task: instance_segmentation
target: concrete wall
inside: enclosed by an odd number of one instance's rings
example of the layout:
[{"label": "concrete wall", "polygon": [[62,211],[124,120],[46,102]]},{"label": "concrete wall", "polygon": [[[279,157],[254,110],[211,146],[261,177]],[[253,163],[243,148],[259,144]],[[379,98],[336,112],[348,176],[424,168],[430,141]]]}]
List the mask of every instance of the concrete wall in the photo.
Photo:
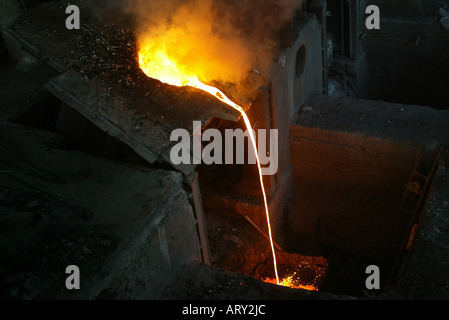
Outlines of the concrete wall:
[{"label": "concrete wall", "polygon": [[[281,234],[282,226],[284,222],[286,206],[290,195],[291,172],[290,151],[290,133],[289,128],[295,111],[312,95],[323,92],[323,75],[322,50],[321,41],[322,31],[321,26],[314,14],[309,14],[306,21],[298,21],[296,28],[299,32],[291,48],[287,48],[282,58],[285,58],[278,70],[271,79],[272,89],[273,127],[278,130],[278,153],[279,157],[277,189],[275,191],[271,205],[272,215],[272,226],[275,231],[277,241],[282,242],[284,237]],[[301,46],[305,48],[303,61],[304,65],[303,72],[298,77],[297,70],[297,56]]]},{"label": "concrete wall", "polygon": [[[291,48],[286,49],[285,56],[285,67],[281,68],[271,79],[273,91],[274,124],[274,128],[278,129],[279,143],[278,154],[280,155],[279,160],[279,176],[282,177],[288,174],[290,169],[289,153],[290,143],[289,127],[294,113],[312,94],[323,93],[322,65],[321,27],[315,15],[311,15],[307,21],[298,26],[299,32],[298,36]],[[296,70],[297,56],[299,49],[304,45],[305,49],[305,65],[304,70],[301,76],[297,77]]]},{"label": "concrete wall", "polygon": [[403,192],[403,186],[407,181],[413,166],[418,148],[411,146],[346,133],[295,126],[291,126],[291,155],[293,167],[294,188],[293,192],[295,201],[290,218],[292,234],[301,235],[313,246],[315,241],[340,246],[346,250],[369,255],[376,248],[378,231],[382,229],[397,207]]},{"label": "concrete wall", "polygon": [[392,231],[388,228],[394,223],[394,217],[398,214],[401,199],[418,151],[417,147],[347,133],[295,126],[291,126],[291,157],[293,168],[293,186],[291,207],[285,230],[287,240],[286,248],[291,251],[311,255],[322,255],[329,259],[330,267],[329,275],[332,280],[340,283],[334,285],[341,289],[349,288],[359,282],[366,266],[370,264],[380,265],[386,245],[384,237]]},{"label": "concrete wall", "polygon": [[442,109],[448,109],[449,94],[447,89],[449,64],[449,31],[445,30],[439,21],[439,9],[441,2],[429,0],[399,1],[378,1],[369,4],[377,4],[381,11],[381,29],[366,31],[367,35],[362,42],[365,57],[367,72],[363,79],[364,83],[361,91],[365,93],[363,97],[369,99],[379,99],[390,102],[424,105]]}]

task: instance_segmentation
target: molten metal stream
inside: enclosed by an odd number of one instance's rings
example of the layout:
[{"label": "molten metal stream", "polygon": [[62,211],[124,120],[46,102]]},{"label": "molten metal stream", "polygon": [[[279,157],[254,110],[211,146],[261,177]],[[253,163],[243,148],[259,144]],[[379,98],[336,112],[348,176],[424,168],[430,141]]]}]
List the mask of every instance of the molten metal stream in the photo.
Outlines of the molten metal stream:
[{"label": "molten metal stream", "polygon": [[278,277],[276,257],[274,245],[272,238],[271,226],[267,200],[263,179],[259,157],[253,130],[250,121],[242,107],[238,105],[232,101],[218,89],[214,87],[204,84],[195,78],[186,85],[200,89],[209,93],[216,97],[216,98],[232,107],[236,110],[240,112],[242,116],[248,131],[256,158],[257,162],[262,193],[263,193],[264,204],[268,227],[268,233],[270,241],[271,248],[273,256],[274,268],[276,279],[277,284],[281,284]]},{"label": "molten metal stream", "polygon": [[278,277],[277,266],[274,244],[272,238],[271,226],[266,194],[264,186],[260,162],[254,135],[250,121],[242,107],[230,100],[223,92],[216,88],[202,83],[197,77],[187,73],[181,68],[164,52],[157,50],[151,50],[151,46],[142,49],[139,53],[139,64],[143,72],[148,76],[154,78],[171,85],[178,86],[188,86],[200,89],[212,95],[241,113],[249,134],[257,162],[261,187],[263,195],[265,209],[268,227],[268,232],[272,252],[277,285],[281,284]]}]

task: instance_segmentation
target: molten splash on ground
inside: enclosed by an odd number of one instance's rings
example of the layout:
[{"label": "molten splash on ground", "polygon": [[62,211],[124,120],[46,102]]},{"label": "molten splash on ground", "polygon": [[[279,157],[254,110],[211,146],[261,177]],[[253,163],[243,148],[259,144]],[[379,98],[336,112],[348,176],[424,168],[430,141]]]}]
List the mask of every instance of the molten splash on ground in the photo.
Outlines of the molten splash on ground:
[{"label": "molten splash on ground", "polygon": [[[281,278],[280,285],[296,289],[302,289],[310,291],[318,291],[320,286],[322,285],[326,277],[328,266],[327,259],[322,257],[308,256],[282,251],[277,252],[278,270]],[[256,276],[269,283],[277,284],[271,272],[272,267],[268,262],[266,267],[260,270]]]},{"label": "molten splash on ground", "polygon": [[[284,278],[279,284],[280,285],[291,288],[296,289],[301,289],[311,291],[318,291],[317,287],[313,285],[305,285],[301,284],[296,280],[294,279],[296,274],[292,275],[292,276]],[[263,281],[268,283],[277,284],[276,279],[267,278],[263,280]]]}]

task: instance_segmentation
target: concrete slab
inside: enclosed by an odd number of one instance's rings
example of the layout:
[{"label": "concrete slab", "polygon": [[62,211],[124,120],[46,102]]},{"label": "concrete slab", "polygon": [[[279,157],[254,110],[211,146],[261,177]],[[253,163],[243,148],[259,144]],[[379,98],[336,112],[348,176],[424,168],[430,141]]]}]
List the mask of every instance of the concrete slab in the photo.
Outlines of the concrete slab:
[{"label": "concrete slab", "polygon": [[398,104],[345,97],[327,96],[318,95],[311,98],[305,103],[292,121],[294,125],[347,133],[378,139],[385,139],[396,142],[403,143],[420,144],[426,142],[437,144],[447,144],[449,140],[449,111],[433,109],[425,106]]},{"label": "concrete slab", "polygon": [[[193,212],[182,186],[182,175],[176,172],[157,170],[101,159],[77,152],[57,149],[63,145],[63,139],[54,134],[2,122],[0,133],[0,187],[1,237],[2,257],[1,261],[2,297],[21,299],[94,299],[98,298],[137,299],[158,299],[162,290],[179,267],[187,261],[201,261],[201,256]],[[80,268],[81,289],[70,291],[65,288],[65,268],[69,265],[76,265]]]}]

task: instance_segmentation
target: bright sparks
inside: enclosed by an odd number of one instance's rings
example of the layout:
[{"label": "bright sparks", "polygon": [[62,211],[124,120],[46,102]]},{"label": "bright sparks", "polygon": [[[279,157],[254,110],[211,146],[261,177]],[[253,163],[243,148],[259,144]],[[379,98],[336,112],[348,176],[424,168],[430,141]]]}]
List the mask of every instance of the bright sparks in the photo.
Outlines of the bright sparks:
[{"label": "bright sparks", "polygon": [[293,275],[285,278],[279,283],[274,279],[272,279],[268,278],[263,281],[270,283],[277,284],[288,287],[296,289],[301,289],[311,291],[318,291],[317,287],[313,285],[303,285],[299,283],[294,278],[296,274]]}]

